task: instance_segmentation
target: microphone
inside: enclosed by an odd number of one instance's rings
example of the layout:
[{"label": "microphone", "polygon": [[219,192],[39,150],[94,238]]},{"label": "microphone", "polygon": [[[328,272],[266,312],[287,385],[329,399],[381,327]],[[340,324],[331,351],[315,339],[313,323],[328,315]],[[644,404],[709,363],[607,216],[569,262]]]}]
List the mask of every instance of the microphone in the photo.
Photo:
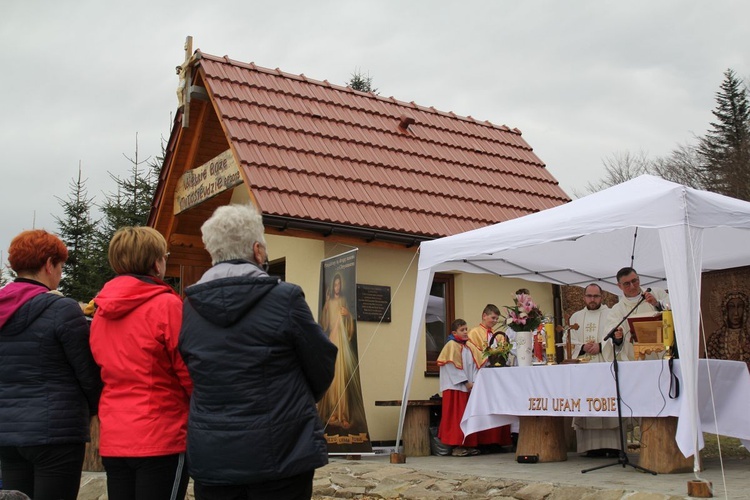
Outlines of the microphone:
[{"label": "microphone", "polygon": [[[651,288],[647,288],[641,295],[641,299],[631,311],[624,317],[622,321],[605,336],[602,342],[604,342],[610,339],[615,340],[614,336],[617,329],[620,325],[645,299],[645,294],[651,292]],[[661,310],[660,304],[656,309]]]},{"label": "microphone", "polygon": [[[662,312],[664,308],[663,307],[660,301],[657,300],[657,304],[654,306],[657,311],[658,312]],[[651,292],[651,288],[647,288],[641,295],[645,301],[645,294]]]}]

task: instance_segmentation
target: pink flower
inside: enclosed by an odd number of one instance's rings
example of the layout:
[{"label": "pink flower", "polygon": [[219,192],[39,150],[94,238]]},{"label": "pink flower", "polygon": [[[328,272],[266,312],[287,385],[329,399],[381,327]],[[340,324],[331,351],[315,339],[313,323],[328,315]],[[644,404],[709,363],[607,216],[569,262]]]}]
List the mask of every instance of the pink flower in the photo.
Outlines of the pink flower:
[{"label": "pink flower", "polygon": [[507,313],[505,321],[506,325],[520,331],[524,331],[536,329],[542,322],[543,318],[543,314],[528,294],[521,294],[514,296],[514,307],[505,306],[505,309]]},{"label": "pink flower", "polygon": [[536,304],[532,300],[530,296],[526,294],[521,294],[516,296],[516,301],[519,308],[528,313],[529,312],[536,308]]},{"label": "pink flower", "polygon": [[517,324],[526,324],[526,314],[520,314],[516,311],[508,308],[508,316],[507,323],[508,325]]}]

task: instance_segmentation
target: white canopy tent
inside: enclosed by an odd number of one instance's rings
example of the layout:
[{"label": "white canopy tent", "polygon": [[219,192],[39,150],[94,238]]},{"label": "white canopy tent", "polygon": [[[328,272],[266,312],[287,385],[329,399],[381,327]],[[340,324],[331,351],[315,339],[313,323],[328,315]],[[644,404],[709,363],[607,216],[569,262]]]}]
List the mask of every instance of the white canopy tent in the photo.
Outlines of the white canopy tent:
[{"label": "white canopy tent", "polygon": [[[619,268],[632,264],[640,275],[642,287],[657,286],[669,289],[683,374],[678,432],[693,437],[689,442],[677,442],[685,456],[696,455],[695,470],[699,470],[696,451],[703,447],[702,434],[699,430],[697,391],[701,272],[750,265],[750,203],[709,192],[697,190],[650,176],[641,177],[557,207],[505,222],[421,244],[413,314],[402,400],[407,401],[419,344],[423,335],[423,326],[431,282],[435,272],[452,271],[492,274],[554,284],[581,285],[596,282],[609,291],[617,292],[615,274]],[[397,439],[401,439],[406,406],[402,404]]]}]

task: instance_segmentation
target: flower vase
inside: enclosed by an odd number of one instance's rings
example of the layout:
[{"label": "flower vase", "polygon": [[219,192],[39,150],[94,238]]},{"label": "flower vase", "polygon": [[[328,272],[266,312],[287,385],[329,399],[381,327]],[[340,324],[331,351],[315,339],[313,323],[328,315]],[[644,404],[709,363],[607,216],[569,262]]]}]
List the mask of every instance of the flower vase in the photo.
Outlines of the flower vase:
[{"label": "flower vase", "polygon": [[519,332],[515,332],[516,352],[517,362],[518,366],[532,366],[533,362],[533,332],[529,331],[521,331]]}]

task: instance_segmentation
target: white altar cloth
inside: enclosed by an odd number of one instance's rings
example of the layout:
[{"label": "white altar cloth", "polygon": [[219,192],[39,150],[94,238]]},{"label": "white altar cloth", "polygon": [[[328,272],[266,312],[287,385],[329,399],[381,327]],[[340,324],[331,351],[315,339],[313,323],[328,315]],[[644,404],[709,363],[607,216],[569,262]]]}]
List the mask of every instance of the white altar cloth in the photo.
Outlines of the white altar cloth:
[{"label": "white altar cloth", "polygon": [[[586,416],[617,417],[616,392],[612,363],[587,363],[579,364],[481,369],[471,393],[461,424],[462,431],[467,435],[486,429],[518,422],[518,416]],[[698,398],[702,431],[739,438],[750,450],[750,376],[745,362],[713,360],[700,359],[698,373]],[[670,378],[667,360],[619,362],[620,387],[623,417],[642,417],[679,416],[679,399],[669,399]],[[681,449],[688,449],[693,439],[687,426],[680,426],[678,421],[676,440]],[[675,375],[681,380],[679,360],[674,360]],[[713,390],[716,412],[715,419],[709,380]]]}]

